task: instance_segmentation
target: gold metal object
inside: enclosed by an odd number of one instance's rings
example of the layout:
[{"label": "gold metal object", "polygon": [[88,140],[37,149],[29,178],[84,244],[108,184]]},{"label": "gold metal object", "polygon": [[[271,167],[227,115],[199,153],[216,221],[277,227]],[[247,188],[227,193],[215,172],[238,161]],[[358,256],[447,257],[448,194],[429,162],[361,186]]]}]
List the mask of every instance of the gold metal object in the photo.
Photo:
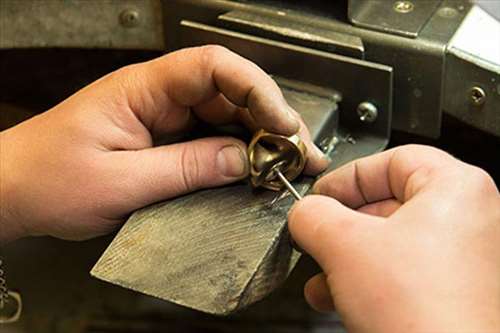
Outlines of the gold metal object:
[{"label": "gold metal object", "polygon": [[0,308],[0,325],[5,324],[12,323],[18,321],[21,315],[22,309],[22,301],[21,296],[19,293],[12,291],[8,291],[7,296],[4,300],[2,305]]},{"label": "gold metal object", "polygon": [[267,132],[263,130],[259,130],[254,136],[248,148],[248,152],[250,164],[250,178],[251,182],[254,187],[263,187],[271,190],[278,191],[285,187],[293,187],[288,183],[289,186],[280,178],[280,174],[288,182],[292,181],[301,174],[305,166],[307,148],[298,135],[294,135],[289,137]]}]

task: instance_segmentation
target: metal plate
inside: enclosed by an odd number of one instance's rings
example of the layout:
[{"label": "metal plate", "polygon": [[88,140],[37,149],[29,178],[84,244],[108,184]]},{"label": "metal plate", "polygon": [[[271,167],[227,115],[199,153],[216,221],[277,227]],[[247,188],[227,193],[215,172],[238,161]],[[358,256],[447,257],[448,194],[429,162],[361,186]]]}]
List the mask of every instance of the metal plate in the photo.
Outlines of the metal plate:
[{"label": "metal plate", "polygon": [[76,1],[55,0],[51,1],[1,0],[0,5],[0,48],[72,47],[83,48],[102,48],[156,50],[163,50],[165,46],[163,31],[163,18],[161,14],[161,4],[159,0],[110,0],[102,1],[98,0]]},{"label": "metal plate", "polygon": [[441,3],[439,0],[402,0],[398,1],[392,0],[349,0],[348,15],[351,22],[356,25],[362,27],[412,38],[416,38],[424,26]]},{"label": "metal plate", "polygon": [[[305,82],[339,91],[342,95],[340,119],[342,126],[354,129],[359,129],[384,138],[389,138],[392,110],[392,67],[333,54],[326,52],[240,33],[186,20],[181,22],[181,47],[195,46],[209,44],[220,44],[253,61],[266,71],[287,79]],[[374,123],[360,123],[356,110],[359,104],[367,100],[376,105],[380,115]]]},{"label": "metal plate", "polygon": [[[179,32],[179,24],[183,19],[213,25],[222,24],[217,18],[231,11],[243,11],[266,16],[281,17],[288,22],[293,22],[311,28],[336,32],[361,38],[365,49],[365,60],[388,65],[394,68],[394,95],[393,129],[429,137],[436,137],[440,135],[444,80],[444,54],[447,44],[471,7],[469,0],[444,0],[421,30],[418,38],[409,38],[394,34],[354,26],[343,20],[344,13],[331,13],[326,11],[333,6],[332,2],[294,2],[293,10],[281,2],[272,2],[276,7],[265,6],[261,3],[220,0],[171,0],[164,3],[165,26],[166,44],[168,50],[174,50],[184,45],[183,36]],[[357,82],[362,83],[365,79],[360,76]]]},{"label": "metal plate", "polygon": [[[444,107],[445,112],[457,118],[461,121],[487,132],[500,137],[500,78],[500,42],[495,43],[494,40],[500,37],[500,22],[491,16],[479,7],[475,6],[469,13],[456,33],[447,49],[445,82]],[[480,95],[476,97],[472,95],[475,88]]]},{"label": "metal plate", "polygon": [[360,59],[364,59],[364,49],[362,40],[358,37],[329,30],[316,28],[292,21],[286,19],[286,16],[274,16],[242,11],[232,11],[219,16],[218,19],[222,21],[223,26],[229,28],[261,37],[276,39],[286,42],[300,45]]}]

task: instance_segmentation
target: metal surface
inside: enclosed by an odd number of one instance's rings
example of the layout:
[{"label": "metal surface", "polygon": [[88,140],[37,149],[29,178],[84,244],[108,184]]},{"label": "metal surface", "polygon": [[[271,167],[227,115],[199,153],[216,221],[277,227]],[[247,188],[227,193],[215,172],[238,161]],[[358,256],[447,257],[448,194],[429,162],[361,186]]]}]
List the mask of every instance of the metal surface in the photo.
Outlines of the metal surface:
[{"label": "metal surface", "polygon": [[285,184],[276,178],[276,176],[285,174],[285,178],[291,181],[298,177],[302,172],[305,166],[306,162],[307,151],[306,147],[298,135],[294,135],[290,137],[269,133],[263,130],[261,130],[256,133],[248,146],[248,153],[250,165],[250,178],[251,184],[255,187],[261,187],[272,190],[277,191],[281,190]]},{"label": "metal surface", "polygon": [[484,131],[498,136],[500,132],[500,112],[498,112],[500,104],[500,70],[496,73],[493,72],[469,61],[452,54],[447,55],[447,79],[445,105],[445,112],[457,118],[463,122],[471,125]]},{"label": "metal surface", "polygon": [[277,38],[282,41],[290,43],[295,43],[300,45],[360,59],[364,59],[364,48],[361,38],[347,34],[343,34],[330,30],[318,28],[287,20],[286,15],[276,16],[243,11],[232,11],[218,16],[224,27],[251,34],[256,36],[268,38]]},{"label": "metal surface", "polygon": [[444,98],[444,111],[465,123],[497,136],[500,136],[500,86],[500,42],[494,42],[500,35],[500,22],[478,7],[474,7],[468,14],[462,25],[458,30],[448,46],[446,56],[446,82]]},{"label": "metal surface", "polygon": [[[410,38],[388,32],[355,26],[344,20],[345,13],[334,12],[346,9],[338,2],[298,2],[290,3],[282,1],[176,0],[161,1],[117,0],[102,2],[96,0],[82,1],[44,1],[28,0],[24,1],[6,0],[0,2],[0,20],[2,36],[0,48],[25,47],[39,47],[126,48],[165,50],[175,50],[183,45],[179,23],[184,20],[222,27],[321,50],[333,51],[359,58],[362,45],[365,59],[377,63],[385,64],[394,68],[394,117],[392,123],[394,129],[430,137],[437,137],[440,133],[442,112],[445,108],[446,66],[445,51],[450,40],[472,6],[468,0],[444,0],[436,7],[419,30],[417,38]],[[413,19],[423,7],[430,11],[431,4],[439,1],[411,1],[415,6],[409,13],[399,13],[393,9],[396,1],[351,0],[351,7],[363,9],[358,11],[365,16],[383,4],[390,8],[373,19],[384,20],[383,25],[399,28],[397,22],[387,21],[390,15],[406,18],[396,20],[404,24],[425,20]],[[129,27],[120,20],[120,13],[130,10],[138,13],[138,20]]]},{"label": "metal surface", "polygon": [[[178,34],[179,24],[183,20],[195,21],[209,25],[225,25],[217,17],[233,11],[240,11],[277,18],[313,29],[319,29],[357,37],[362,40],[365,51],[365,60],[388,65],[394,68],[394,97],[393,128],[407,132],[433,137],[439,136],[441,125],[441,115],[443,107],[445,54],[446,46],[470,8],[470,3],[466,0],[444,0],[420,32],[418,38],[413,39],[354,26],[348,22],[312,11],[306,3],[301,3],[292,8],[274,7],[259,5],[248,2],[197,0],[172,0],[164,3],[165,23],[166,46],[169,51],[183,46],[184,35]],[[440,15],[442,8],[455,10],[457,14],[452,17]],[[334,3],[324,3],[324,11],[332,7]],[[293,66],[284,66],[291,73]],[[333,72],[330,77],[336,77]]]},{"label": "metal surface", "polygon": [[[359,128],[359,119],[354,111],[361,102],[369,100],[376,104],[379,110],[379,121],[369,124],[364,124],[363,131],[385,138],[389,138],[392,109],[392,68],[383,65],[337,55],[326,52],[253,36],[190,21],[181,21],[181,35],[183,47],[201,45],[213,43],[222,45],[251,60],[268,72],[290,80],[309,83],[318,86],[338,90],[342,95],[342,111],[340,115],[341,121],[347,127]],[[367,78],[363,80],[356,80],[360,77]]]},{"label": "metal surface", "polygon": [[279,170],[275,170],[276,174],[281,181],[289,192],[291,193],[296,200],[301,200],[302,198],[302,197],[289,181]]},{"label": "metal surface", "polygon": [[107,0],[67,1],[63,0],[37,1],[1,0],[0,5],[0,48],[33,48],[42,47],[46,48],[61,47],[131,49],[160,50],[165,49],[165,41],[163,33],[163,18],[161,12],[161,2],[157,0]]},{"label": "metal surface", "polygon": [[407,37],[416,38],[427,23],[441,2],[440,0],[413,0],[409,1],[375,0],[349,0],[348,14],[351,22],[360,27],[366,28]]}]

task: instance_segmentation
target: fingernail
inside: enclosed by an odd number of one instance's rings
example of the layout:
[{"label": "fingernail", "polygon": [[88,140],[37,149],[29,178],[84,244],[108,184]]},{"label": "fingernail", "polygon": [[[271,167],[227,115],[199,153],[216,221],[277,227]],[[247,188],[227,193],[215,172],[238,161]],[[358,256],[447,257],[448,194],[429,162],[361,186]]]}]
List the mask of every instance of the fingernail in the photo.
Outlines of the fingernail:
[{"label": "fingernail", "polygon": [[247,159],[246,152],[244,152],[242,148],[237,145],[229,145],[225,146],[218,152],[216,161],[219,172],[223,175],[227,177],[240,178],[246,175],[247,171]]}]

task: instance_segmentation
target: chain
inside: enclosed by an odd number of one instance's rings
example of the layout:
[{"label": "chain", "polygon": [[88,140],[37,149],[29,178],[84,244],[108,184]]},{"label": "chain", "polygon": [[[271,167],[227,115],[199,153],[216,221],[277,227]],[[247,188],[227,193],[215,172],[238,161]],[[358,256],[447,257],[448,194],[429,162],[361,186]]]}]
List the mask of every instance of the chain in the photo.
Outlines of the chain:
[{"label": "chain", "polygon": [[5,305],[5,303],[9,297],[7,283],[5,276],[5,272],[3,268],[3,262],[1,258],[0,259],[0,309],[2,309]]}]

